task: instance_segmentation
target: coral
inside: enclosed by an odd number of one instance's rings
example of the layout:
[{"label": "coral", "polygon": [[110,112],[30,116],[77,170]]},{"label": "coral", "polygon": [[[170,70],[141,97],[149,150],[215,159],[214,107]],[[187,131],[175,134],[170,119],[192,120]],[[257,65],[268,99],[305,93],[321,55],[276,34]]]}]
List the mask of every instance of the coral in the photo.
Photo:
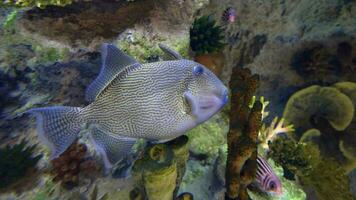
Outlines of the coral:
[{"label": "coral", "polygon": [[259,84],[259,77],[256,75],[252,75],[250,70],[235,67],[232,73],[232,77],[234,77],[230,82],[232,96],[231,98],[230,129],[227,138],[228,150],[225,179],[226,181],[226,188],[225,199],[238,199],[245,200],[249,199],[247,188],[253,181],[255,176],[257,165],[256,158],[257,160],[257,142],[258,134],[261,124],[261,116],[262,104],[257,100],[251,110],[249,104]]},{"label": "coral", "polygon": [[0,2],[0,6],[7,6],[26,7],[35,7],[44,8],[47,6],[53,5],[56,6],[65,6],[70,4],[73,3],[73,0],[12,0],[10,1]]},{"label": "coral", "polygon": [[167,142],[167,145],[171,147],[173,151],[177,165],[177,172],[176,187],[173,193],[174,198],[176,196],[177,196],[179,189],[181,183],[186,170],[186,164],[189,158],[189,152],[188,137],[184,135],[174,140]]},{"label": "coral", "polygon": [[193,157],[202,158],[208,162],[210,162],[213,158],[217,156],[218,152],[218,148],[222,145],[226,143],[226,134],[228,130],[228,122],[224,120],[219,120],[214,116],[212,119],[196,127],[188,132],[187,135],[189,138],[189,147]]},{"label": "coral", "polygon": [[[151,58],[155,57],[157,58],[151,61],[158,61],[158,57],[163,55],[162,51],[157,44],[153,43],[151,39],[144,35],[135,32],[135,33],[130,32],[130,38],[124,38],[120,39],[117,43],[120,48],[127,54],[132,56],[136,59],[141,62],[150,62]],[[188,39],[184,38],[178,38],[173,42],[162,37],[156,36],[155,38],[159,43],[163,43],[171,48],[175,49],[178,52],[184,57],[187,58],[189,57],[188,53],[189,51],[189,43]]]},{"label": "coral", "polygon": [[148,60],[151,56],[160,55],[162,54],[162,52],[157,45],[152,43],[146,36],[139,34],[132,34],[132,41],[125,39],[120,40],[118,41],[118,45],[123,51],[129,55],[133,56],[136,59],[141,62],[144,62]]},{"label": "coral", "polygon": [[306,142],[312,139],[313,138],[321,136],[321,132],[317,129],[310,129],[306,131],[302,136],[299,141],[302,142]]},{"label": "coral", "polygon": [[174,200],[194,200],[193,195],[193,194],[186,192],[185,192],[181,194]]},{"label": "coral", "polygon": [[356,83],[354,82],[339,82],[335,84],[332,86],[338,89],[338,90],[350,98],[350,99],[356,106]]},{"label": "coral", "polygon": [[188,157],[187,139],[185,135],[167,143],[150,146],[146,149],[142,157],[135,161],[132,171],[136,185],[130,194],[130,199],[140,199],[145,198],[155,200],[169,200],[173,199],[177,193],[183,175],[185,170],[185,163]]},{"label": "coral", "polygon": [[54,176],[54,181],[56,182],[60,181],[62,186],[68,189],[70,189],[79,184],[79,175],[84,174],[89,175],[94,172],[98,171],[98,167],[95,161],[87,158],[86,159],[87,147],[83,144],[75,142],[62,154],[57,158],[51,161],[53,168],[51,172]]},{"label": "coral", "polygon": [[293,125],[285,125],[285,122],[283,118],[279,120],[278,121],[278,117],[275,117],[271,123],[269,127],[266,127],[264,123],[259,131],[258,140],[259,138],[259,145],[263,148],[267,150],[268,148],[268,144],[271,142],[276,138],[278,134],[285,133],[290,133],[294,131]]},{"label": "coral", "polygon": [[304,188],[310,190],[310,189],[314,191],[318,199],[332,200],[333,199],[352,199],[349,189],[349,185],[345,170],[336,162],[329,158],[326,158],[320,155],[318,148],[310,143],[299,143],[289,138],[280,138],[271,143],[270,151],[269,155],[275,162],[283,167],[285,175],[283,176],[287,177],[291,175],[289,178],[296,176]]},{"label": "coral", "polygon": [[330,74],[336,74],[341,72],[341,64],[337,56],[331,54],[328,49],[321,45],[317,45],[310,48],[304,49],[296,53],[295,54],[291,61],[291,66],[302,76],[323,78]]},{"label": "coral", "polygon": [[195,20],[191,28],[190,29],[190,46],[192,50],[198,54],[214,53],[220,49],[225,45],[222,41],[223,37],[223,30],[220,26],[216,26],[215,24],[215,20],[210,16],[203,16],[196,19]]},{"label": "coral", "polygon": [[351,122],[353,118],[354,112],[354,106],[352,102],[349,97],[342,93],[338,90],[332,87],[322,87],[315,85],[301,90],[293,94],[289,99],[285,108],[283,115],[287,122],[293,124],[299,137],[301,133],[312,128],[310,121],[312,117],[322,117],[328,120],[331,125],[337,130],[344,130]]},{"label": "coral", "polygon": [[[259,99],[260,103],[261,101],[262,107],[262,111],[261,109],[262,116],[262,120],[264,120],[269,114],[268,110],[267,112],[266,109],[270,102],[265,100],[264,96],[261,96]],[[249,107],[251,110],[256,100],[256,96],[253,96],[249,104]]]},{"label": "coral", "polygon": [[18,181],[26,176],[29,172],[29,170],[34,169],[38,161],[41,159],[42,155],[33,156],[36,145],[30,146],[27,141],[23,140],[18,144],[12,146],[8,145],[5,147],[0,149],[0,189],[4,188]]},{"label": "coral", "polygon": [[278,137],[277,139],[272,142],[269,146],[270,150],[267,157],[270,157],[284,169],[284,176],[288,179],[293,180],[295,177],[295,175],[298,175],[309,172],[312,166],[313,159],[316,157],[319,157],[319,150],[314,146],[307,146],[303,143],[297,143],[293,140],[289,138]]},{"label": "coral", "polygon": [[355,199],[350,192],[349,188],[349,181],[343,168],[341,168],[339,164],[329,159],[324,158],[319,160],[316,165],[314,165],[309,173],[301,177],[301,181],[302,185],[312,186],[312,189],[316,191],[316,195],[318,199],[329,200],[341,199],[350,200]]}]

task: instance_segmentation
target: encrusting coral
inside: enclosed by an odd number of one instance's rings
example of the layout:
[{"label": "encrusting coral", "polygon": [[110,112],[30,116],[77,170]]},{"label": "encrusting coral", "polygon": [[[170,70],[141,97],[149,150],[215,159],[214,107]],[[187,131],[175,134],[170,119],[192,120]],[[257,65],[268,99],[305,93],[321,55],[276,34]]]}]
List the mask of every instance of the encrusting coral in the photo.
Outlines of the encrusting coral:
[{"label": "encrusting coral", "polygon": [[27,175],[31,169],[34,169],[38,161],[41,159],[42,155],[33,156],[36,145],[29,145],[27,141],[23,140],[21,142],[12,146],[8,145],[5,147],[0,149],[0,189],[6,188],[8,186],[15,183]]},{"label": "encrusting coral", "polygon": [[225,177],[226,183],[226,188],[225,199],[236,199],[245,200],[249,199],[247,188],[254,180],[257,167],[257,146],[258,132],[261,126],[261,117],[262,104],[258,101],[256,101],[251,109],[249,108],[249,104],[259,84],[259,76],[251,74],[250,70],[235,67],[233,71],[230,86],[232,90],[230,120],[230,129],[227,137],[228,151]]},{"label": "encrusting coral", "polygon": [[177,194],[181,180],[184,174],[189,151],[187,144],[189,139],[185,136],[181,136],[173,140],[163,144],[157,144],[147,147],[142,157],[135,161],[132,171],[136,185],[130,194],[130,199],[133,200],[143,199],[154,200],[173,200]]},{"label": "encrusting coral", "polygon": [[79,175],[84,174],[90,175],[92,172],[98,171],[98,167],[95,161],[86,157],[87,149],[86,145],[80,143],[74,142],[66,151],[57,158],[51,161],[53,168],[51,172],[54,176],[54,181],[60,181],[62,185],[66,188],[70,189],[75,186],[79,184]]}]

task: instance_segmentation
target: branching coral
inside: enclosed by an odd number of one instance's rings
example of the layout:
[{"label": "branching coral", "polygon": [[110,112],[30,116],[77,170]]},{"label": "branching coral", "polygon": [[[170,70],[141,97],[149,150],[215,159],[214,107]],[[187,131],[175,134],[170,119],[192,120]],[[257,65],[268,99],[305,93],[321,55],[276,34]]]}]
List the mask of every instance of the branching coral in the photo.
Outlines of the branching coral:
[{"label": "branching coral", "polygon": [[[266,152],[268,149],[268,143],[273,141],[277,136],[278,134],[283,133],[289,133],[294,131],[293,125],[289,124],[290,125],[286,125],[285,121],[282,117],[279,121],[279,118],[277,117],[276,116],[268,127],[263,123],[259,131],[258,140],[259,140],[259,144]],[[270,113],[266,111],[267,106],[269,105],[269,101],[266,101],[264,97],[262,95],[259,100],[261,102],[262,106],[262,111],[261,109],[262,117],[262,122],[269,114]],[[255,97],[254,95],[249,104],[249,108],[252,108],[256,100],[256,95]]]},{"label": "branching coral", "polygon": [[215,24],[215,20],[210,16],[203,16],[196,19],[195,20],[191,28],[190,29],[190,46],[192,50],[198,54],[211,53],[215,52],[220,49],[225,45],[222,41],[223,37],[223,30],[220,26],[216,26]]},{"label": "branching coral", "polygon": [[52,174],[55,176],[53,181],[61,181],[61,185],[69,189],[77,185],[79,180],[80,173],[84,173],[89,174],[98,170],[98,166],[97,166],[95,161],[90,159],[86,158],[87,147],[83,144],[78,144],[80,143],[75,142],[62,154],[57,158],[51,161],[53,166]]},{"label": "branching coral", "polygon": [[249,104],[252,97],[258,86],[259,80],[259,76],[251,74],[250,70],[246,69],[242,69],[235,67],[232,74],[233,78],[230,83],[232,91],[230,121],[230,130],[227,136],[228,152],[226,168],[226,188],[225,199],[238,199],[245,200],[249,199],[247,191],[247,186],[251,184],[254,181],[257,165],[256,161],[257,157],[257,142],[258,134],[261,124],[261,116],[262,104],[258,101],[254,103],[252,109],[249,108]]},{"label": "branching coral", "polygon": [[267,126],[266,128],[265,124],[263,124],[259,132],[259,145],[261,145],[261,147],[267,150],[269,148],[268,145],[271,142],[276,139],[277,135],[281,133],[289,133],[294,131],[293,125],[285,125],[285,121],[283,118],[279,120],[278,117],[275,117],[268,128]]},{"label": "branching coral", "polygon": [[26,175],[29,171],[29,170],[34,168],[39,160],[41,159],[42,155],[33,156],[36,145],[29,146],[27,141],[23,140],[18,144],[11,146],[9,145],[4,148],[0,149],[0,189],[8,186],[18,181]]}]

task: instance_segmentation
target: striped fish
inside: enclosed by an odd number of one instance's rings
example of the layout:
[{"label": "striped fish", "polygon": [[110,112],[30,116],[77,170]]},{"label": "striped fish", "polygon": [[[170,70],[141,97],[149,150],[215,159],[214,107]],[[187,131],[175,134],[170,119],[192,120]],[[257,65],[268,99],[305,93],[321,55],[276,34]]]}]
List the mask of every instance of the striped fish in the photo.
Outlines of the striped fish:
[{"label": "striped fish", "polygon": [[106,168],[110,168],[128,154],[138,137],[156,141],[164,141],[173,139],[207,120],[220,110],[227,102],[227,89],[223,84],[212,72],[202,65],[193,61],[184,59],[179,53],[163,45],[159,47],[174,60],[142,64],[121,51],[113,45],[104,44],[102,48],[102,68],[99,75],[87,89],[86,94],[86,100],[91,104],[82,108],[77,107],[59,106],[29,109],[28,113],[36,115],[37,121],[37,130],[40,139],[49,146],[52,152],[51,159],[56,158],[68,148],[78,137],[81,130],[87,128],[94,147],[102,155]]},{"label": "striped fish", "polygon": [[257,169],[255,181],[256,182],[258,187],[263,191],[279,196],[283,194],[281,181],[279,179],[269,164],[262,156],[258,155],[257,160]]}]

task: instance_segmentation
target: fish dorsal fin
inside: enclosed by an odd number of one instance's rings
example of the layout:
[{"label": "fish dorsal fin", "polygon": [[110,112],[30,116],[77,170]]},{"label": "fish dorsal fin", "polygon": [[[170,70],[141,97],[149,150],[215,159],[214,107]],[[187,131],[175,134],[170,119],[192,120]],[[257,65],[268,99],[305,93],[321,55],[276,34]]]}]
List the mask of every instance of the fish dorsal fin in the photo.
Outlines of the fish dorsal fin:
[{"label": "fish dorsal fin", "polygon": [[179,60],[184,58],[176,51],[163,44],[159,44],[160,49],[168,55],[173,58]]},{"label": "fish dorsal fin", "polygon": [[102,46],[102,67],[100,72],[98,76],[88,87],[86,91],[85,97],[88,102],[93,102],[96,98],[110,83],[110,82],[114,80],[116,76],[128,66],[137,65],[141,65],[135,59],[127,55],[113,45],[104,43]]}]

